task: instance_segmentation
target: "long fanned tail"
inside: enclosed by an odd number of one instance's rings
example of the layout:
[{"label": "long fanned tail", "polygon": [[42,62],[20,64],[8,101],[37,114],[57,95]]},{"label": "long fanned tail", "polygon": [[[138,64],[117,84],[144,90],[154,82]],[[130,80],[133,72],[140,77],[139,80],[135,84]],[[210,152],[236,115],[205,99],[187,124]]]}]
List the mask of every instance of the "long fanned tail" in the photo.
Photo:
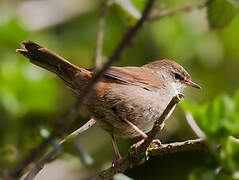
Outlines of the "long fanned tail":
[{"label": "long fanned tail", "polygon": [[81,87],[85,85],[92,77],[92,73],[86,69],[80,68],[72,64],[60,56],[53,52],[52,52],[45,48],[31,41],[23,41],[21,44],[24,49],[18,49],[15,51],[23,55],[29,59],[31,63],[32,63],[54,73],[55,73],[62,79],[72,88],[76,90],[77,89],[81,89]]}]

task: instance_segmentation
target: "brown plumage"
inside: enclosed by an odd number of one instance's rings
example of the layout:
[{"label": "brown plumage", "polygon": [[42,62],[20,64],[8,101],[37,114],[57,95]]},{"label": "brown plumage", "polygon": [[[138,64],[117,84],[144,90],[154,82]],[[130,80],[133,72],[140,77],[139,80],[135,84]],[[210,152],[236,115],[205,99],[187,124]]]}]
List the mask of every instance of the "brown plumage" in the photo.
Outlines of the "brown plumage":
[{"label": "brown plumage", "polygon": [[[172,98],[188,86],[199,88],[199,86],[192,82],[190,76],[180,65],[173,61],[169,60],[160,60],[145,65],[141,67],[110,67],[105,74],[105,76],[97,83],[92,92],[85,105],[93,118],[97,121],[100,126],[113,136],[118,136],[128,138],[141,135],[144,139],[147,137],[145,133],[149,132],[152,128],[154,120],[160,117],[166,107]],[[64,80],[67,84],[75,93],[79,95],[84,87],[93,78],[93,72],[74,65],[58,55],[35,43],[30,41],[24,41],[22,45],[24,49],[18,49],[17,52],[20,53],[29,59],[32,63],[57,74],[60,78]],[[117,153],[117,158],[121,157]],[[116,148],[116,154],[118,151]]]}]

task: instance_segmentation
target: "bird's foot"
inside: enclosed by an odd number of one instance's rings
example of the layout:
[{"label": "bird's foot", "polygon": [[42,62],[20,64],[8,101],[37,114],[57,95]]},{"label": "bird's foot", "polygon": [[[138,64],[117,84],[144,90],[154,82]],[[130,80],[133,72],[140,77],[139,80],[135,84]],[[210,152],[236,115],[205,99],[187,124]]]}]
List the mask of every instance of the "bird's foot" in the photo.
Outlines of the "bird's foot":
[{"label": "bird's foot", "polygon": [[[161,142],[159,139],[155,139],[151,141],[153,142],[150,143],[150,146],[156,147],[161,146],[162,143]],[[145,139],[143,139],[139,141],[135,144],[135,148],[137,149],[140,145],[144,143]]]},{"label": "bird's foot", "polygon": [[155,147],[161,146],[162,144],[160,140],[159,139],[155,139],[151,141],[153,142],[150,143],[150,146]]}]

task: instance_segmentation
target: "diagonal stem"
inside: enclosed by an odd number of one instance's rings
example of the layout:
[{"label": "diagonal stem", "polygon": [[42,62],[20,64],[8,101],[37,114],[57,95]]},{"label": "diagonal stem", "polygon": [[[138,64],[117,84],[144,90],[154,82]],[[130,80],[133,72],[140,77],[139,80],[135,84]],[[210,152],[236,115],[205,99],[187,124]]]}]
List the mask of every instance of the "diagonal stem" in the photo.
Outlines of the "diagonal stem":
[{"label": "diagonal stem", "polygon": [[154,138],[157,132],[162,129],[165,119],[166,121],[167,116],[173,107],[182,99],[183,95],[180,94],[180,95],[173,97],[172,99],[166,108],[163,113],[158,120],[155,121],[153,128],[150,132],[144,143],[136,150],[134,145],[131,147],[127,156],[123,158],[120,162],[113,167],[101,172],[98,176],[95,177],[96,180],[99,179],[99,180],[102,179],[107,180],[112,179],[115,174],[124,172],[124,171],[130,167],[139,163],[145,156],[148,148],[150,144]]},{"label": "diagonal stem", "polygon": [[104,64],[102,68],[96,72],[94,77],[92,80],[83,91],[75,104],[62,116],[58,119],[55,127],[53,131],[50,136],[46,139],[32,151],[30,153],[28,157],[27,157],[21,162],[17,165],[16,169],[10,172],[11,177],[20,177],[22,174],[24,169],[32,162],[43,152],[45,151],[46,147],[48,147],[56,137],[61,137],[65,134],[64,133],[68,128],[74,121],[76,117],[78,109],[80,108],[83,102],[94,86],[100,79],[101,77],[104,73],[111,65],[113,63],[119,59],[122,53],[126,47],[132,40],[140,29],[141,29],[143,24],[147,19],[150,11],[151,11],[153,4],[155,0],[148,0],[144,9],[142,16],[138,22],[131,28],[127,31],[118,45],[115,49],[112,54],[108,59],[108,61]]},{"label": "diagonal stem", "polygon": [[76,136],[82,133],[95,124],[95,120],[93,119],[91,119],[81,127],[76,130],[72,133],[63,139],[55,148],[50,151],[45,155],[38,161],[36,162],[34,166],[26,176],[25,178],[24,176],[24,180],[33,180],[40,170],[43,168],[44,164],[45,164],[50,161],[57,156],[60,152],[62,146],[67,140]]}]

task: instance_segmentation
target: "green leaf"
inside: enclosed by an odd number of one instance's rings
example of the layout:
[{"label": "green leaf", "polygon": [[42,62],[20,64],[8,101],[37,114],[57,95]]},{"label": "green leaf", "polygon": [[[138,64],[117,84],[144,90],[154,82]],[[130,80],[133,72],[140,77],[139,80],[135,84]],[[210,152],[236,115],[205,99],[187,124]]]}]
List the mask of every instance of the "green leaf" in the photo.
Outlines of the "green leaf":
[{"label": "green leaf", "polygon": [[136,19],[140,19],[141,15],[141,14],[138,10],[134,5],[135,4],[132,4],[131,0],[115,0],[115,4],[116,3],[124,9],[128,14]]},{"label": "green leaf", "polygon": [[220,154],[221,158],[227,166],[231,171],[238,171],[239,167],[239,141],[233,137],[230,136],[227,141]]},{"label": "green leaf", "polygon": [[183,108],[186,110],[191,112],[194,118],[201,130],[205,133],[209,140],[215,143],[225,143],[229,135],[238,135],[239,129],[239,111],[238,114],[235,110],[235,104],[233,100],[229,97],[227,96],[219,96],[212,102],[207,102],[200,106],[190,103],[186,102],[182,103]]},{"label": "green leaf", "polygon": [[208,19],[209,21],[210,27],[215,29],[217,28],[221,28],[229,24],[232,19],[235,15],[236,11],[238,8],[238,0],[212,0],[208,7],[208,12],[207,10],[208,15]]},{"label": "green leaf", "polygon": [[214,102],[213,109],[214,107],[214,116],[216,116],[216,120],[217,118],[220,122],[220,119],[228,119],[234,111],[234,102],[227,96],[219,96]]},{"label": "green leaf", "polygon": [[230,134],[231,135],[235,136],[239,135],[239,113],[233,113],[229,120],[227,120],[223,121],[222,125],[227,129]]}]

